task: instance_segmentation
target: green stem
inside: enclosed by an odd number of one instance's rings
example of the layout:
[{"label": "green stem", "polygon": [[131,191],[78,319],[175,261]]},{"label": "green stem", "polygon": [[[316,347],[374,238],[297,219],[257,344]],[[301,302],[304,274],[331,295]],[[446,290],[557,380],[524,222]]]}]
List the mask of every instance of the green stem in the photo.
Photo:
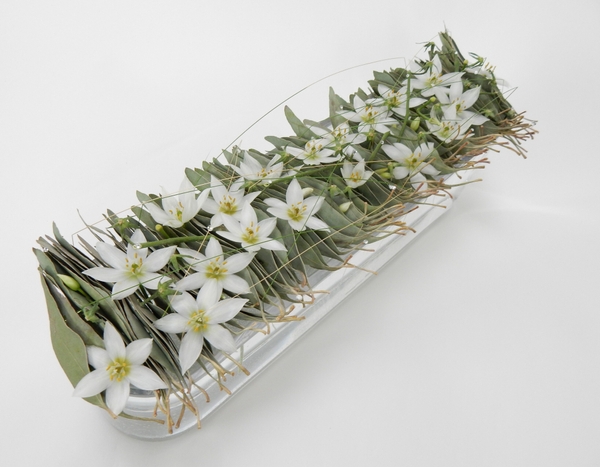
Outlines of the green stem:
[{"label": "green stem", "polygon": [[407,125],[410,113],[410,90],[411,92],[410,83],[410,75],[407,80],[406,102],[405,113],[405,114],[402,127],[401,126],[399,137],[402,138]]},{"label": "green stem", "polygon": [[203,235],[199,236],[191,236],[168,238],[156,241],[149,242],[145,242],[140,244],[140,248],[154,247],[159,246],[170,245],[188,242],[197,241],[202,241],[208,238],[210,235]]},{"label": "green stem", "polygon": [[382,135],[382,136],[380,140],[376,146],[371,153],[369,157],[368,161],[371,161],[377,153],[381,148],[386,139],[390,134],[390,132],[389,131]]}]

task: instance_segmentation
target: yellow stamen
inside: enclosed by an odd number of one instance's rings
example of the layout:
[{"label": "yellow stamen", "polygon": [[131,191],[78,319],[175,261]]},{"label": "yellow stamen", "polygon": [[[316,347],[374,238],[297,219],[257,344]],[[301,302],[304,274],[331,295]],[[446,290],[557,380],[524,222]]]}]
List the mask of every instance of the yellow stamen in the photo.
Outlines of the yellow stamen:
[{"label": "yellow stamen", "polygon": [[197,310],[191,314],[190,318],[187,324],[190,328],[191,331],[196,332],[202,332],[206,331],[207,327],[208,327],[209,317],[205,316],[205,310]]},{"label": "yellow stamen", "polygon": [[110,380],[120,382],[127,377],[131,370],[131,366],[128,360],[122,357],[118,357],[110,363],[106,369],[109,375]]}]

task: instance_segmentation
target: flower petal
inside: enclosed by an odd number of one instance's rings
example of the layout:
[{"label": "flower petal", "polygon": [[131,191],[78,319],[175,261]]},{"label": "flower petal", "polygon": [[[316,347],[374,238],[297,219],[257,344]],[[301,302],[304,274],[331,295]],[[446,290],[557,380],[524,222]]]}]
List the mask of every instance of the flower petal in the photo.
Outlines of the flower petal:
[{"label": "flower petal", "polygon": [[242,227],[241,227],[240,223],[233,218],[229,216],[225,216],[223,220],[224,220],[224,224],[226,228],[227,228],[229,232],[225,232],[219,231],[218,234],[227,238],[232,239],[224,234],[233,234],[234,238],[237,238],[236,242],[240,241],[239,239],[243,233]]},{"label": "flower petal", "polygon": [[317,213],[320,209],[325,199],[323,196],[311,196],[303,201],[306,206],[306,212],[309,216]]},{"label": "flower petal", "polygon": [[250,288],[248,283],[243,278],[234,275],[230,275],[221,281],[220,280],[222,288],[231,292],[235,294],[244,294],[249,292]]},{"label": "flower petal", "polygon": [[202,209],[207,212],[211,214],[214,214],[218,212],[219,208],[218,204],[212,199],[208,198],[207,198],[203,204]]},{"label": "flower petal", "polygon": [[184,260],[194,268],[199,265],[203,262],[206,261],[206,257],[202,254],[194,250],[186,248],[178,248],[179,253],[181,254]]},{"label": "flower petal", "polygon": [[223,219],[229,215],[220,212],[216,212],[211,219],[210,226],[211,229],[214,229],[220,226],[224,223]]},{"label": "flower petal", "polygon": [[274,229],[275,229],[277,221],[275,218],[266,218],[258,223],[261,232],[261,236],[266,237],[271,234]]},{"label": "flower petal", "polygon": [[128,378],[132,385],[144,390],[154,390],[166,388],[168,387],[163,380],[159,378],[155,372],[143,366],[136,366],[131,368]]},{"label": "flower petal", "polygon": [[271,207],[280,209],[284,210],[287,209],[287,204],[281,200],[274,198],[268,198],[264,200],[264,203]]},{"label": "flower petal", "polygon": [[79,381],[74,390],[73,396],[78,397],[90,397],[98,394],[105,390],[111,383],[107,372],[103,369],[97,369],[87,374]]},{"label": "flower petal", "polygon": [[168,262],[174,253],[177,247],[173,246],[172,247],[162,248],[153,252],[144,260],[143,265],[145,272],[155,272],[159,270],[165,266]]},{"label": "flower petal", "polygon": [[228,194],[228,191],[225,187],[220,180],[213,175],[211,175],[211,184],[210,188],[212,196],[215,200],[219,200]]},{"label": "flower petal", "polygon": [[[229,240],[237,243],[241,243],[242,242],[241,238],[241,234],[231,232],[232,228],[229,228],[232,226],[228,226],[227,228],[231,231],[219,231],[219,235]],[[233,220],[232,220],[231,222],[237,222]],[[227,225],[227,222],[224,223]]]},{"label": "flower petal", "polygon": [[112,283],[121,281],[127,278],[128,276],[126,272],[122,270],[104,267],[96,267],[83,271],[83,274],[87,275],[97,280],[104,282],[108,282]]},{"label": "flower petal", "polygon": [[190,275],[175,283],[174,288],[175,290],[180,291],[197,290],[205,284],[207,280],[205,274],[198,272]]},{"label": "flower petal", "polygon": [[110,385],[106,390],[106,403],[109,409],[116,415],[120,414],[123,410],[127,402],[130,392],[130,383],[126,380],[122,380],[124,381],[118,382],[113,381]]},{"label": "flower petal", "polygon": [[219,300],[222,292],[222,288],[217,280],[209,280],[199,291],[196,299],[194,305],[196,310],[202,310],[206,311],[213,307]]},{"label": "flower petal", "polygon": [[145,205],[145,206],[157,224],[167,224],[174,219],[166,213],[163,209],[153,203],[149,203]]},{"label": "flower petal", "polygon": [[100,255],[103,260],[112,267],[116,269],[123,269],[125,265],[126,254],[124,252],[113,246],[103,242],[98,242],[96,245],[96,249]]},{"label": "flower petal", "polygon": [[172,313],[161,318],[154,322],[154,326],[161,331],[176,334],[184,332],[187,330],[188,319],[178,313]]},{"label": "flower petal", "polygon": [[219,256],[223,256],[223,251],[221,245],[215,237],[211,237],[206,247],[205,252],[206,257],[211,260]]},{"label": "flower petal", "polygon": [[254,253],[237,253],[227,258],[225,262],[226,262],[227,269],[230,274],[236,273],[242,270],[248,266],[254,257]]},{"label": "flower petal", "polygon": [[286,199],[287,205],[292,205],[299,202],[303,202],[303,197],[302,190],[299,183],[295,177],[290,183],[287,189],[286,194]]},{"label": "flower petal", "polygon": [[196,300],[188,293],[184,292],[184,293],[175,296],[171,299],[170,303],[173,309],[174,309],[186,318],[190,318],[191,314],[197,311],[197,307]]},{"label": "flower petal", "polygon": [[119,300],[124,298],[135,293],[139,286],[139,282],[135,279],[129,277],[125,279],[114,284],[112,291],[112,300]]},{"label": "flower petal", "polygon": [[88,360],[91,366],[97,369],[105,369],[109,365],[111,360],[106,350],[96,346],[88,346],[87,349]]},{"label": "flower petal", "polygon": [[410,155],[412,151],[404,145],[400,145],[408,150],[408,153],[403,149],[397,146],[401,143],[397,143],[392,145],[388,144],[384,144],[381,149],[384,151],[387,156],[394,160],[398,162],[403,162],[406,157]]},{"label": "flower petal", "polygon": [[206,314],[210,319],[210,323],[220,323],[228,321],[237,315],[242,308],[248,301],[247,299],[233,298],[223,300],[217,303],[208,310]]},{"label": "flower petal", "polygon": [[399,166],[393,169],[393,175],[395,179],[402,179],[408,176],[410,172],[408,168],[403,166]]},{"label": "flower petal", "polygon": [[302,231],[306,229],[306,218],[302,218],[301,220],[295,220],[289,219],[288,222],[293,229],[297,231]]},{"label": "flower petal", "polygon": [[290,215],[289,217],[288,208],[284,203],[283,207],[273,207],[267,208],[267,212],[278,218],[286,220],[289,220]]},{"label": "flower petal", "polygon": [[235,342],[230,332],[227,329],[217,324],[215,325],[209,325],[206,330],[204,334],[205,338],[209,341],[211,345],[215,347],[228,353],[233,353],[236,349]]},{"label": "flower petal", "polygon": [[145,362],[149,355],[152,349],[153,342],[151,338],[143,338],[131,342],[126,348],[126,357],[130,364],[135,365],[140,365]]},{"label": "flower petal", "polygon": [[203,338],[202,334],[190,331],[185,334],[182,339],[179,351],[179,357],[182,373],[185,373],[196,361],[200,355],[203,345]]},{"label": "flower petal", "polygon": [[283,251],[288,249],[284,246],[284,244],[276,240],[268,240],[261,242],[256,246],[264,249],[273,250]]},{"label": "flower petal", "polygon": [[419,171],[421,172],[428,175],[436,175],[440,173],[438,170],[433,167],[433,165],[429,164],[427,165],[426,165]]},{"label": "flower petal", "polygon": [[316,230],[325,230],[329,231],[329,226],[324,222],[312,216],[307,219],[305,226],[309,228]]},{"label": "flower petal", "polygon": [[126,358],[126,349],[122,338],[120,334],[111,322],[107,321],[105,325],[104,332],[104,340],[105,346],[108,356],[111,361],[120,358]]}]

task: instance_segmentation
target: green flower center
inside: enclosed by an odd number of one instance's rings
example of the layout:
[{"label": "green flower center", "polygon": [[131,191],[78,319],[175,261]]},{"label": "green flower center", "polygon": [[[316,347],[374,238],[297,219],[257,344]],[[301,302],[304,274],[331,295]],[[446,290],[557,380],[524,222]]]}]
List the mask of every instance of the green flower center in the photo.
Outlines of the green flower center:
[{"label": "green flower center", "polygon": [[206,270],[206,274],[205,274],[207,278],[212,279],[220,280],[224,279],[227,274],[228,270],[225,266],[226,265],[226,261],[221,262],[219,257],[218,259],[214,260],[207,266]]},{"label": "green flower center", "polygon": [[407,168],[408,168],[412,171],[414,171],[417,169],[421,162],[419,158],[415,155],[411,153],[411,156],[406,159],[405,163]]},{"label": "green flower center", "polygon": [[455,128],[448,122],[442,122],[441,128],[439,132],[440,135],[444,138],[448,138],[455,130]]},{"label": "green flower center", "polygon": [[303,220],[305,216],[305,212],[307,208],[307,207],[304,203],[300,202],[289,207],[287,212],[290,219],[298,222]]},{"label": "green flower center", "polygon": [[456,110],[456,113],[459,114],[465,110],[466,110],[465,104],[464,100],[456,99],[453,102],[454,105]]},{"label": "green flower center", "polygon": [[352,182],[357,183],[361,181],[362,180],[362,176],[359,171],[353,171],[350,176],[349,178]]},{"label": "green flower center", "polygon": [[120,382],[127,377],[131,370],[131,366],[129,362],[126,358],[118,357],[110,363],[106,369],[109,375],[109,380]]},{"label": "green flower center", "polygon": [[375,124],[378,113],[378,111],[374,110],[371,106],[367,106],[365,110],[366,110],[364,114],[361,115],[361,118],[364,123],[369,124]]},{"label": "green flower center", "polygon": [[258,232],[259,230],[259,226],[254,227],[254,223],[253,222],[247,227],[246,227],[244,232],[241,236],[242,241],[247,243],[250,244],[254,244],[258,242],[259,240]]},{"label": "green flower center", "polygon": [[130,274],[135,277],[142,274],[143,259],[135,252],[132,261],[127,257],[125,260],[125,268],[130,271]]},{"label": "green flower center", "polygon": [[397,91],[392,91],[386,101],[387,106],[391,108],[396,107],[400,107],[402,104],[402,94]]},{"label": "green flower center", "polygon": [[209,317],[205,316],[205,310],[198,310],[191,314],[190,318],[187,324],[192,332],[202,332],[206,331],[207,327],[208,327]]},{"label": "green flower center", "polygon": [[169,210],[169,212],[170,214],[175,216],[177,220],[182,221],[182,216],[184,208],[181,202],[178,202],[179,205],[174,214],[173,210]]},{"label": "green flower center", "polygon": [[237,200],[230,196],[225,196],[219,203],[219,209],[222,213],[230,215],[235,215],[238,211]]},{"label": "green flower center", "polygon": [[317,159],[319,158],[318,151],[322,150],[322,144],[308,143],[306,149],[306,159],[312,160]]},{"label": "green flower center", "polygon": [[433,87],[442,83],[441,76],[441,75],[436,73],[432,73],[430,77],[426,80],[426,84],[430,87]]}]

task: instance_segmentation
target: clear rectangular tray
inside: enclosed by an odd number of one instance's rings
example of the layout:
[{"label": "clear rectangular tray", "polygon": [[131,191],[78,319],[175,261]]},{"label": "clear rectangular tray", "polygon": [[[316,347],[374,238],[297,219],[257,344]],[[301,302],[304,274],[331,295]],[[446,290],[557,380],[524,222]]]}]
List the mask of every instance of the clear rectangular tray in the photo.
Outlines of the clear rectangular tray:
[{"label": "clear rectangular tray", "polygon": [[[262,371],[288,348],[321,320],[363,283],[374,276],[370,271],[378,271],[430,225],[450,208],[464,185],[459,185],[449,190],[450,195],[432,197],[425,201],[432,204],[422,204],[400,219],[415,230],[404,235],[391,235],[386,238],[368,245],[353,254],[351,262],[356,268],[343,268],[334,272],[318,271],[310,277],[311,285],[314,290],[325,290],[329,292],[317,294],[313,303],[304,307],[296,307],[293,314],[305,318],[299,321],[271,324],[270,334],[248,331],[237,339],[243,343],[231,357],[241,362],[251,375],[244,375],[229,359],[221,362],[224,368],[235,372],[235,376],[227,378],[226,386],[231,392],[231,396],[222,390],[212,377],[203,372],[194,374],[195,383],[205,390],[210,400],[206,403],[206,395],[195,388],[192,395],[200,412],[200,418],[204,421]],[[133,437],[141,439],[162,439],[174,436],[198,425],[197,416],[186,410],[180,424],[169,434],[166,425],[129,419],[121,417],[109,420],[116,428]],[[153,418],[156,400],[154,396],[131,394],[124,412],[137,417]],[[463,184],[471,179],[474,171],[462,172],[460,177],[456,174],[446,178],[446,184]],[[176,419],[181,410],[181,401],[173,395],[170,400],[172,414]]]}]

